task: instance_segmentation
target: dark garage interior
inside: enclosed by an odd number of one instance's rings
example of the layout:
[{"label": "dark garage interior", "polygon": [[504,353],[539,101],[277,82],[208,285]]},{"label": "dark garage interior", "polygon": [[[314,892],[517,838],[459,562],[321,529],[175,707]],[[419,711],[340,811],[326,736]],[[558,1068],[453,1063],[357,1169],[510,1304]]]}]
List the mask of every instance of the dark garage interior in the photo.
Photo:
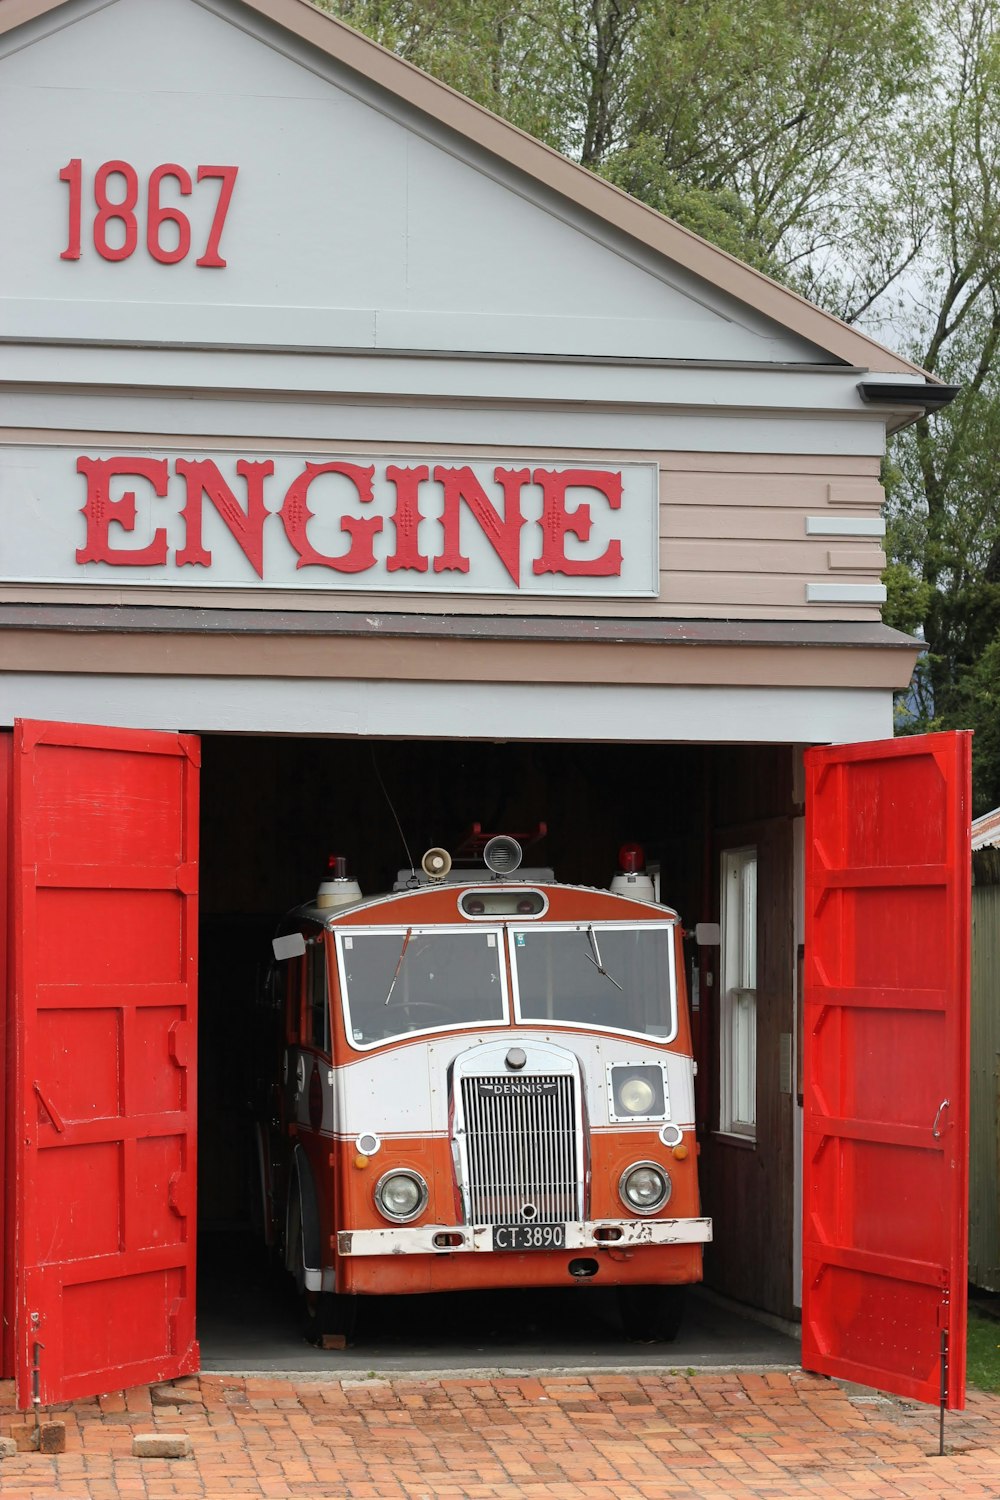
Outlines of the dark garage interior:
[{"label": "dark garage interior", "polygon": [[[326,740],[275,737],[202,737],[199,1079],[199,1318],[205,1364],[228,1347],[232,1328],[246,1325],[251,1306],[263,1362],[270,1344],[292,1338],[305,1358],[317,1353],[298,1341],[295,1302],[266,1266],[252,1232],[253,1003],[266,974],[275,924],[287,909],[310,899],[331,854],[343,855],[366,896],[390,890],[399,870],[419,858],[432,845],[457,850],[475,822],[487,831],[529,836],[545,823],[546,836],[526,847],[525,866],[546,865],[567,883],[606,886],[617,869],[617,851],[626,841],[638,841],[661,871],[661,898],[680,912],[686,928],[718,918],[717,850],[751,837],[762,851],[761,1016],[758,1142],[753,1152],[713,1141],[712,951],[688,944],[688,981],[699,966],[699,1010],[695,1018],[703,1208],[716,1222],[716,1240],[706,1251],[706,1284],[742,1303],[791,1317],[791,1099],[775,1089],[767,1037],[792,1025],[791,750],[786,747]],[[579,1319],[579,1293],[569,1288],[561,1299],[543,1295],[510,1306],[511,1294],[374,1300],[393,1305],[367,1306],[355,1340],[361,1350],[406,1346],[415,1358],[440,1346],[443,1331],[495,1352],[493,1329],[519,1322],[539,1347],[582,1343],[629,1356],[613,1309],[591,1300],[587,1319]],[[743,1198],[752,1194],[755,1205],[747,1218]]]}]

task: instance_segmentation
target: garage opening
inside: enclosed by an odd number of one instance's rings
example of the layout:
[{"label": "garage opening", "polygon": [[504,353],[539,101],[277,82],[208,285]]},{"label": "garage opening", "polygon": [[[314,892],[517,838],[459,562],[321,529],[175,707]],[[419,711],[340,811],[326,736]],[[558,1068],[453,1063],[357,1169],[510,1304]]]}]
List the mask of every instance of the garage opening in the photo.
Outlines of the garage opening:
[{"label": "garage opening", "polygon": [[[700,1098],[685,1068],[685,1118],[701,1125],[703,1202],[723,1229],[710,1252],[709,1284],[781,1312],[790,1292],[796,1175],[788,1128],[798,1084],[792,1003],[799,928],[795,892],[807,895],[805,1120],[803,1133],[803,1359],[806,1367],[957,1409],[964,1400],[970,735],[951,734],[816,748],[805,754],[804,802],[808,821],[802,879],[791,747],[382,746],[386,763],[372,779],[399,800],[392,824],[412,816],[419,836],[440,839],[444,810],[466,822],[486,786],[495,791],[495,817],[534,817],[533,798],[544,795],[560,874],[603,882],[624,822],[667,867],[666,889],[681,909],[710,917],[722,910],[723,942],[688,955],[675,930],[668,963],[697,977]],[[194,1121],[189,1106],[199,1042],[193,1030],[195,947],[190,941],[200,874],[205,895],[203,1075],[217,1110],[202,1112],[202,1221],[209,1237],[248,1220],[241,1129],[248,930],[263,940],[277,912],[303,894],[269,891],[276,870],[329,852],[325,818],[338,818],[361,841],[357,873],[377,886],[399,867],[385,855],[377,796],[361,775],[364,746],[271,739],[208,743],[203,866],[197,854],[197,796],[203,747],[196,735],[27,720],[0,738],[8,858],[1,867],[12,921],[5,1096],[4,1370],[16,1373],[17,1401],[51,1403],[190,1372],[198,1366],[192,1294]],[[354,1290],[377,1291],[372,1269],[401,1286],[442,1289],[452,1278],[409,1236],[439,1232],[433,1224],[410,1228],[427,1181],[399,1158],[372,1189],[405,1227],[350,1228],[341,1257],[370,1256],[351,1266]],[[320,914],[297,924],[298,961],[292,1038],[315,1078],[325,1051],[311,1036],[308,937],[325,953],[329,931]],[[531,964],[515,957],[527,917],[477,929],[498,952],[481,967],[502,998],[508,981],[518,1010]],[[554,918],[541,931],[594,937],[612,896],[548,888]],[[335,1080],[313,1082],[295,1066],[295,1122],[309,1127],[311,1149],[325,1139]],[[624,1157],[602,1180],[634,1203],[666,1203],[664,1173]],[[620,1064],[631,1082],[648,1066],[619,1057],[606,1065],[609,1117],[652,1121],[668,1150],[667,1110],[629,1107],[613,1076]],[[653,1249],[690,1281],[675,1254],[705,1237],[675,1235],[703,1223],[694,1209],[648,1223]],[[628,1029],[582,1019],[574,1035],[662,1036],[677,1060],[690,1040],[669,1015]],[[558,1080],[524,1089],[495,1088],[507,1072],[487,1069],[476,1081],[475,1100],[559,1093]],[[368,1165],[379,1144],[362,1132],[353,1163],[342,1141],[340,1188]],[[407,1048],[388,1048],[403,1122],[410,1099]],[[336,924],[342,988],[347,941],[365,933],[361,907]],[[656,953],[633,935],[665,925],[634,903],[632,952]],[[591,1245],[620,1221],[636,1244],[646,1224],[614,1218],[590,1224]],[[412,890],[396,899],[425,911],[447,891]],[[490,1250],[526,1250],[490,1219]],[[441,1191],[455,1192],[447,1156],[438,1165]],[[326,1276],[319,1258],[297,1262],[307,1277]],[[516,1073],[522,1049],[493,1046]],[[373,1028],[371,1046],[410,1032]],[[577,900],[594,904],[583,925],[571,917]],[[418,1246],[408,1271],[392,1247]],[[583,1140],[578,1108],[564,1137]],[[362,1052],[369,1012],[352,1035]],[[610,974],[595,940],[591,963]],[[374,1219],[367,1181],[356,1184]]]},{"label": "garage opening", "polygon": [[[505,742],[362,741],[204,736],[202,741],[199,1014],[199,1328],[205,1361],[253,1363],[292,1341],[304,1351],[290,1278],[269,1269],[255,1227],[254,1103],[269,1062],[250,1019],[269,964],[276,923],[289,908],[311,899],[331,855],[343,855],[366,896],[391,890],[398,872],[433,846],[456,850],[472,826],[529,837],[545,824],[544,838],[528,849],[526,863],[551,866],[560,881],[607,888],[624,842],[637,841],[660,872],[661,900],[677,909],[692,937],[684,944],[698,1064],[697,1096],[703,1211],[724,1226],[740,1219],[740,1234],[723,1233],[706,1250],[706,1286],[787,1319],[793,1317],[793,1073],[791,1066],[794,1002],[793,748]],[[474,1347],[495,1350],[495,1333],[518,1319],[530,1338],[621,1348],[623,1335],[614,1300],[588,1289],[585,1319],[576,1288],[559,1297],[528,1292],[365,1299],[357,1345],[385,1350],[416,1342],[431,1350],[460,1323]],[[758,877],[757,1051],[752,1122],[726,1119],[720,1067],[719,949],[694,944],[695,923],[719,921],[722,873],[733,851],[753,851]]]}]

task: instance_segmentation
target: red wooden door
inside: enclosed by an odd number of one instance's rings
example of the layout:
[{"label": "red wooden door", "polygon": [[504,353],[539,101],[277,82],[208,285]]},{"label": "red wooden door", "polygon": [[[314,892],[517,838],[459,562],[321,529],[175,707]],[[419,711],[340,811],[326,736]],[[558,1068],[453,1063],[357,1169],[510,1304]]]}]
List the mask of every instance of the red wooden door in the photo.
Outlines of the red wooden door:
[{"label": "red wooden door", "polygon": [[941,1332],[948,1334],[948,1408],[964,1407],[967,1235],[968,1047],[971,735],[960,732],[807,751],[803,1340],[803,1367],[930,1403],[940,1400]]},{"label": "red wooden door", "polygon": [[19,1406],[57,1402],[190,1372],[199,1366],[194,1324],[195,1186],[195,1055],[198,742],[192,736],[23,721],[15,723],[13,756],[14,1062],[15,1371]]}]

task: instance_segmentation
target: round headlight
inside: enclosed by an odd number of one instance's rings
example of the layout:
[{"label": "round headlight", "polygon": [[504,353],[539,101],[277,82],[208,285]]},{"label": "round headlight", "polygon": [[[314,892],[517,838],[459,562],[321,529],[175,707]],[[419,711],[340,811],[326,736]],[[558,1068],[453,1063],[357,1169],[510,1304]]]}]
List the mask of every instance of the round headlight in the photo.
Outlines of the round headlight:
[{"label": "round headlight", "polygon": [[375,1193],[376,1203],[382,1215],[396,1222],[406,1222],[418,1216],[426,1205],[428,1198],[428,1188],[423,1178],[415,1171],[405,1170],[388,1173],[377,1182]]},{"label": "round headlight", "polygon": [[627,1079],[622,1085],[619,1096],[622,1106],[630,1115],[643,1116],[652,1113],[655,1097],[653,1087],[644,1077],[638,1076]]},{"label": "round headlight", "polygon": [[636,1213],[649,1214],[657,1212],[669,1199],[671,1188],[670,1176],[654,1162],[639,1162],[626,1169],[619,1180],[619,1194],[626,1206]]}]

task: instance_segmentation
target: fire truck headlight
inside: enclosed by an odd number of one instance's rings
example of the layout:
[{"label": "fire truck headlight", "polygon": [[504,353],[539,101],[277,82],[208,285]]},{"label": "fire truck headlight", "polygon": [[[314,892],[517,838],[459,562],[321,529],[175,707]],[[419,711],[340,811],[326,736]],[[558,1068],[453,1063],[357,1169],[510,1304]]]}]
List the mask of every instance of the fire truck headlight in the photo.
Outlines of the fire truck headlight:
[{"label": "fire truck headlight", "polygon": [[620,1120],[631,1119],[662,1119],[666,1113],[666,1087],[665,1070],[662,1064],[617,1064],[609,1067],[609,1089],[611,1118]]},{"label": "fire truck headlight", "polygon": [[428,1201],[428,1187],[422,1176],[414,1170],[400,1170],[385,1174],[376,1185],[375,1192],[376,1206],[385,1217],[395,1222],[407,1222],[415,1218],[422,1212]]},{"label": "fire truck headlight", "polygon": [[653,1088],[646,1079],[636,1077],[627,1079],[623,1084],[620,1090],[620,1101],[622,1105],[630,1114],[643,1115],[650,1113],[655,1099]]},{"label": "fire truck headlight", "polygon": [[623,1172],[619,1182],[619,1194],[624,1204],[634,1212],[642,1214],[651,1214],[660,1210],[670,1198],[671,1184],[669,1175],[656,1163],[644,1161],[632,1165]]}]

